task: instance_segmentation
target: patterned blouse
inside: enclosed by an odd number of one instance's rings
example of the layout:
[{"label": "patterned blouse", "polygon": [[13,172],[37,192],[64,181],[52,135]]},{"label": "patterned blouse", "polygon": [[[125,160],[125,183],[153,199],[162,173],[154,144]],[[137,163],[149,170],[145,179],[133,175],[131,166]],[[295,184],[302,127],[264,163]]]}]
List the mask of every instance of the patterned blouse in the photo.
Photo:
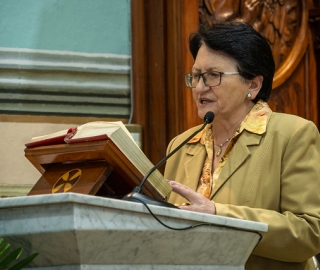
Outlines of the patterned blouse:
[{"label": "patterned blouse", "polygon": [[229,144],[223,156],[220,160],[218,165],[212,173],[212,167],[214,152],[213,142],[212,125],[208,124],[205,129],[192,138],[188,143],[194,143],[199,142],[205,146],[207,154],[202,171],[199,181],[197,192],[202,194],[208,198],[210,198],[211,192],[227,160],[230,153],[238,139],[240,135],[244,129],[252,133],[259,134],[263,134],[266,130],[269,108],[268,104],[260,99],[254,106],[244,119],[231,139]]}]

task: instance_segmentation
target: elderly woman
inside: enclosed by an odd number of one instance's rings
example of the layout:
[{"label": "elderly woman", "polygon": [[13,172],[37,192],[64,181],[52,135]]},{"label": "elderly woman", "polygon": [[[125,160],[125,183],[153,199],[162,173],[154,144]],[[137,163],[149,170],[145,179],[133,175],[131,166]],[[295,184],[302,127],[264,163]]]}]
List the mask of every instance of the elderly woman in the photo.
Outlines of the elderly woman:
[{"label": "elderly woman", "polygon": [[[267,103],[272,89],[272,82],[275,68],[271,50],[265,39],[249,25],[238,22],[217,23],[210,28],[203,27],[190,38],[190,50],[194,58],[193,71],[185,76],[186,83],[191,89],[198,111],[198,115],[201,119],[209,110],[215,114],[214,121],[192,139],[166,162],[165,177],[174,189],[169,201],[179,206],[181,209],[267,223],[269,227],[268,232],[262,234],[262,239],[256,247],[246,263],[246,269],[260,270],[315,269],[312,256],[320,252],[320,138],[318,128],[311,122],[293,115],[272,112]],[[174,138],[168,146],[168,153],[172,150],[200,127],[195,127]]]}]

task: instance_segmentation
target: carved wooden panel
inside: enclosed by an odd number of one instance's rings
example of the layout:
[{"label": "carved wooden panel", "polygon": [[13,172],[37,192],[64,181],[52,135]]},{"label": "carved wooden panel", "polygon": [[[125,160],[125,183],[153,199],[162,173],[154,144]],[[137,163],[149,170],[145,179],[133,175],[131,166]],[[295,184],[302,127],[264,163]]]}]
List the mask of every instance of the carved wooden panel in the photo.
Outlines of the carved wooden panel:
[{"label": "carved wooden panel", "polygon": [[[312,0],[314,1],[309,0],[309,22],[312,33],[313,40],[314,46],[315,57],[317,69],[312,72],[316,73],[318,92],[317,90],[318,96],[318,100],[317,104],[320,104],[320,51],[320,0]],[[320,109],[318,105],[318,127],[320,127]]]},{"label": "carved wooden panel", "polygon": [[274,77],[273,90],[269,102],[270,107],[275,111],[284,112],[298,115],[318,123],[317,91],[316,70],[316,66],[313,47],[313,41],[308,22],[308,6],[307,0],[201,0],[199,5],[200,23],[212,24],[215,19],[224,20],[237,19],[250,24],[267,39],[272,49],[276,65],[276,72]]}]

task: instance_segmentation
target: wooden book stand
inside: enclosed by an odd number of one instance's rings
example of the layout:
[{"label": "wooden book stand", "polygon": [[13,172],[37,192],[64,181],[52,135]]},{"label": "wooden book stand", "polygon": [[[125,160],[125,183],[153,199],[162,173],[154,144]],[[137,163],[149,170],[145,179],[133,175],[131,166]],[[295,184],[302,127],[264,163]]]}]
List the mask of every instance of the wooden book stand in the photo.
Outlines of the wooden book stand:
[{"label": "wooden book stand", "polygon": [[[116,198],[121,198],[132,191],[134,187],[140,184],[143,176],[114,144],[111,140],[98,141],[69,144],[63,144],[30,148],[25,148],[25,156],[39,171],[42,175],[31,190],[28,195],[68,192],[87,194]],[[157,199],[164,200],[154,187],[146,181],[143,188],[143,194]]]}]

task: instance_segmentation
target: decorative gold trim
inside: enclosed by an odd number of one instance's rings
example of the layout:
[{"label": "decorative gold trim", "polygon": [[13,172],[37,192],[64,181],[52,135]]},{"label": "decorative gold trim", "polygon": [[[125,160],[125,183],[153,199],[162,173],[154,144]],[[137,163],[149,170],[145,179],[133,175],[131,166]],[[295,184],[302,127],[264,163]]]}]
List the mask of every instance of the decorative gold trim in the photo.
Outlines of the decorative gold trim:
[{"label": "decorative gold trim", "polygon": [[0,183],[0,196],[1,198],[6,197],[11,197],[26,196],[29,192],[33,186],[33,184],[6,184]]}]

